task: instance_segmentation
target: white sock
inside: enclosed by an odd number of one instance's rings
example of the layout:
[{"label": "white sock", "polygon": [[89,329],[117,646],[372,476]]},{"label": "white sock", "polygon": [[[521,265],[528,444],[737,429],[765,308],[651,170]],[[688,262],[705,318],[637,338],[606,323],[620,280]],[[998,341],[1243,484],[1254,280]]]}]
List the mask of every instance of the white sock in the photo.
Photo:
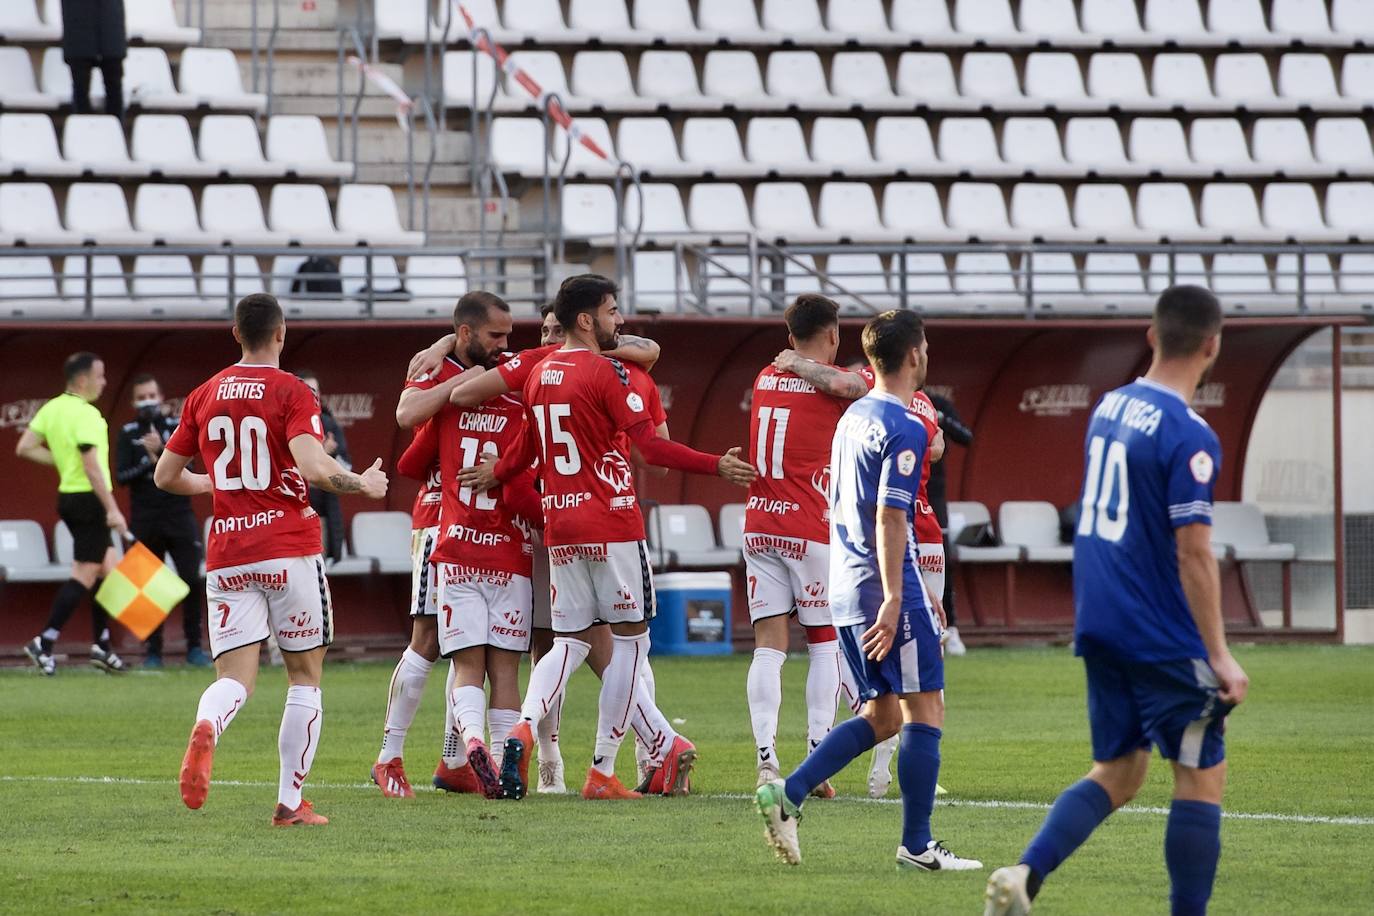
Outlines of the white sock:
[{"label": "white sock", "polygon": [[646,763],[660,767],[666,753],[671,747],[678,734],[655,703],[644,678],[640,677],[634,694],[631,725],[638,739],[636,743],[636,760],[642,765]]},{"label": "white sock", "polygon": [[417,711],[424,688],[431,671],[433,664],[408,646],[395,669],[390,683],[386,713],[383,742],[378,757],[379,764],[403,756],[405,737]]},{"label": "white sock", "polygon": [[838,660],[842,698],[848,705],[853,715],[858,715],[861,711],[865,702],[859,695],[859,689],[855,677],[843,652],[840,651]]},{"label": "white sock", "polygon": [[456,673],[454,665],[450,662],[448,667],[444,697],[445,717],[444,736],[441,754],[445,764],[451,768],[456,768],[465,764],[467,759],[466,751],[454,721],[452,706],[452,694]]},{"label": "white sock", "polygon": [[540,658],[531,673],[521,711],[521,717],[537,724],[561,702],[562,693],[568,680],[585,660],[591,648],[588,643],[572,638],[559,636],[555,638],[552,648]]},{"label": "white sock", "polygon": [[632,711],[634,694],[639,684],[639,669],[648,655],[649,637],[647,632],[632,636],[613,635],[613,648],[611,658],[602,676],[602,687],[599,700],[597,732],[593,763],[594,768],[603,775],[614,776],[615,759],[627,729]]},{"label": "white sock", "polygon": [[834,725],[841,689],[840,663],[838,641],[833,640],[825,642],[808,644],[809,664],[805,690],[808,715],[808,739],[812,747],[824,739]]},{"label": "white sock", "polygon": [[649,701],[656,704],[656,681],[654,673],[648,658],[646,657],[642,663],[640,671],[640,681],[643,686]]},{"label": "white sock", "polygon": [[481,686],[458,686],[452,691],[453,703],[453,714],[465,747],[472,739],[485,740],[486,694]]},{"label": "white sock", "polygon": [[321,688],[304,686],[291,686],[288,690],[279,735],[280,778],[278,802],[293,811],[301,805],[302,786],[308,775],[318,746],[322,722]]},{"label": "white sock", "polygon": [[519,719],[519,711],[515,709],[489,709],[487,715],[489,734],[489,745],[493,761],[498,770],[502,763],[504,755],[504,744],[514,726]]},{"label": "white sock", "polygon": [[198,722],[202,720],[209,720],[214,727],[214,736],[216,745],[220,736],[247,700],[248,694],[243,684],[233,678],[222,677],[212,683],[203,693],[199,701],[196,718]]},{"label": "white sock", "polygon": [[768,648],[755,648],[747,677],[747,696],[757,755],[758,766],[771,766],[776,769],[780,769],[775,747],[779,713],[782,697],[781,671],[786,658],[785,652]]},{"label": "white sock", "polygon": [[561,727],[561,714],[563,699],[561,692],[554,705],[534,727],[539,748],[539,760],[544,761],[561,761],[561,752],[558,745],[559,731]]}]

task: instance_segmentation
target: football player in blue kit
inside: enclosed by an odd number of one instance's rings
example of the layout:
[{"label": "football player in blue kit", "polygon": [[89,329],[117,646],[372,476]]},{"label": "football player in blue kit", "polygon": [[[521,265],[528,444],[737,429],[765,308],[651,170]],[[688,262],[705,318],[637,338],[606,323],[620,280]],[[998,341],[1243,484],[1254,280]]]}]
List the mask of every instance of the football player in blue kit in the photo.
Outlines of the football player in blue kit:
[{"label": "football player in blue kit", "polygon": [[1226,715],[1247,696],[1248,678],[1228,649],[1223,627],[1218,567],[1210,545],[1213,492],[1222,461],[1218,437],[1188,404],[1218,356],[1223,315],[1215,295],[1197,286],[1174,286],[1160,296],[1147,337],[1154,357],[1146,376],[1103,396],[1092,413],[1086,439],[1085,477],[1074,546],[1075,652],[1084,660],[1094,765],[1087,776],[1061,793],[1018,864],[994,871],[988,883],[984,916],[1026,915],[1043,881],[1115,810],[1131,800],[1145,780],[1152,744],[1174,767],[1174,792],[1165,834],[1165,858],[1171,882],[1171,912],[1177,916],[1205,913],[1219,858],[1221,805],[1226,773],[1223,733]]},{"label": "football player in blue kit", "polygon": [[797,827],[801,806],[812,790],[883,740],[901,733],[897,767],[903,802],[902,839],[895,858],[899,867],[925,871],[977,869],[983,863],[957,857],[932,837],[930,824],[940,760],[939,749],[944,715],[940,612],[924,591],[912,525],[928,440],[925,428],[908,407],[926,375],[928,350],[921,318],[909,311],[888,311],[871,320],[862,333],[863,348],[877,379],[873,390],[848,407],[835,432],[830,457],[830,594],[832,619],[864,705],[858,715],[834,728],[786,780],[773,779],[758,788],[755,801],[765,823],[765,836],[779,857],[791,865],[800,863]]}]

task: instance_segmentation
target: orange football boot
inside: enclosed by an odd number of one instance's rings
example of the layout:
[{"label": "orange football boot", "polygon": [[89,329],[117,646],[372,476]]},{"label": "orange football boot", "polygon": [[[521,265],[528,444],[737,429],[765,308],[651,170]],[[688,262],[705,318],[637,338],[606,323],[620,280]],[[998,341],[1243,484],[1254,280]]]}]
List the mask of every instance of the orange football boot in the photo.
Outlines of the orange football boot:
[{"label": "orange football boot", "polygon": [[695,746],[687,739],[678,735],[665,755],[662,765],[659,769],[659,778],[653,781],[657,783],[656,790],[667,796],[679,796],[688,794],[690,774],[697,757]]},{"label": "orange football boot", "polygon": [[624,800],[639,799],[643,797],[641,793],[626,788],[615,775],[607,776],[602,774],[593,767],[588,770],[587,778],[582,790],[583,799],[594,800]]},{"label": "orange football boot", "polygon": [[187,807],[194,810],[202,807],[208,794],[215,747],[214,725],[208,720],[199,720],[193,728],[180,772],[180,790],[182,799]]},{"label": "orange football boot", "polygon": [[406,776],[403,765],[402,758],[396,757],[386,762],[374,764],[371,771],[371,779],[381,790],[384,797],[393,798],[414,798],[414,793]]},{"label": "orange football boot", "polygon": [[443,791],[462,794],[483,794],[483,789],[471,765],[466,763],[457,768],[451,768],[446,765],[441,758],[433,776],[433,785]]},{"label": "orange football boot", "polygon": [[832,799],[836,797],[836,791],[829,780],[824,780],[811,791],[810,796],[825,799]]},{"label": "orange football boot", "polygon": [[294,811],[279,803],[276,807],[272,822],[272,826],[289,826],[324,825],[329,823],[327,818],[314,812],[312,803],[303,799],[301,803]]}]

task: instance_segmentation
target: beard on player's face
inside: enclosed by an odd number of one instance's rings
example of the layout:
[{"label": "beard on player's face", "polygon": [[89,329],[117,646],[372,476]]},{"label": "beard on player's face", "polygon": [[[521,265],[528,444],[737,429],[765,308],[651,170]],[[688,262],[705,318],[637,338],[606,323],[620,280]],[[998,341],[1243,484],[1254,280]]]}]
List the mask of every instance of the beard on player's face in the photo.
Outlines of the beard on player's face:
[{"label": "beard on player's face", "polygon": [[618,345],[619,331],[614,322],[614,316],[603,317],[594,314],[593,329],[598,347],[603,350],[614,350]]},{"label": "beard on player's face", "polygon": [[475,367],[491,368],[494,364],[499,351],[495,348],[489,349],[476,337],[472,337],[463,352],[464,359],[468,366]]}]

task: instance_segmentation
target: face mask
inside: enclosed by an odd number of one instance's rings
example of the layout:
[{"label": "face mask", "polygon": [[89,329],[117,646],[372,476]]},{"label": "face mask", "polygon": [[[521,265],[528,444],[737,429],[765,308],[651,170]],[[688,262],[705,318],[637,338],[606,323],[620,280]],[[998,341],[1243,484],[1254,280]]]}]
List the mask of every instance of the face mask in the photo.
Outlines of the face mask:
[{"label": "face mask", "polygon": [[161,416],[161,401],[156,399],[137,400],[135,403],[136,410],[139,418],[145,420],[152,420]]}]

